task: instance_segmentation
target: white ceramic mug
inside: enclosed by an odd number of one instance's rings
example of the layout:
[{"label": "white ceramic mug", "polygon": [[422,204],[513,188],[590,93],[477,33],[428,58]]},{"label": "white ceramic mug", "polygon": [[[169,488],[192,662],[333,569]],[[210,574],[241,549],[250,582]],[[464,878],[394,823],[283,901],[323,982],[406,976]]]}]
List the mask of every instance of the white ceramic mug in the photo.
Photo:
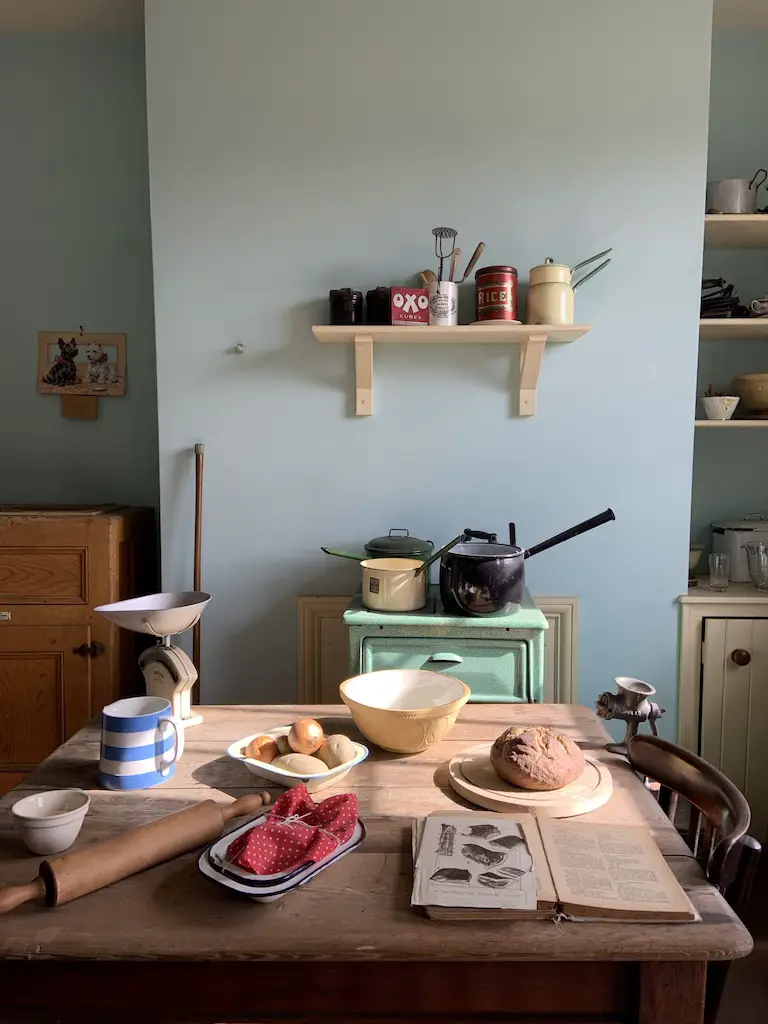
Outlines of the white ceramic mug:
[{"label": "white ceramic mug", "polygon": [[434,326],[452,326],[458,324],[458,283],[444,280],[440,283],[434,282],[429,283],[429,325]]},{"label": "white ceramic mug", "polygon": [[170,702],[164,698],[142,696],[118,700],[102,709],[102,729],[99,777],[101,785],[112,790],[148,789],[165,781],[175,773],[175,764],[183,753],[184,729],[181,721],[172,714]]},{"label": "white ceramic mug", "polygon": [[760,316],[768,315],[768,296],[751,300],[750,305],[751,310]]}]

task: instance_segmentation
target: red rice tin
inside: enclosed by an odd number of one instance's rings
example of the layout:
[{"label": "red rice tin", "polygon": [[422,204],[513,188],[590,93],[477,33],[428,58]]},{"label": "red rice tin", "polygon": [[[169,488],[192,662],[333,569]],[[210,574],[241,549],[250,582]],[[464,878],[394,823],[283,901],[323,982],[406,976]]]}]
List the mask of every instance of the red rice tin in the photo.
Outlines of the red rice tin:
[{"label": "red rice tin", "polygon": [[490,266],[475,271],[476,299],[476,321],[516,321],[518,305],[518,276],[516,268],[509,266]]}]

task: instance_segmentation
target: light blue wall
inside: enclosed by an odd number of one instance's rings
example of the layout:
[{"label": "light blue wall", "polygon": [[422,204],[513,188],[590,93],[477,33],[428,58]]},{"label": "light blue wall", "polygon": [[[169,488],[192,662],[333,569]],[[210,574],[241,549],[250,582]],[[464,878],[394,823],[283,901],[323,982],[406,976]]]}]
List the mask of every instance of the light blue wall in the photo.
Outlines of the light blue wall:
[{"label": "light blue wall", "polygon": [[[352,592],[356,566],[323,557],[320,544],[351,548],[395,525],[442,542],[465,526],[502,532],[511,518],[528,545],[612,505],[619,522],[528,562],[530,586],[539,595],[577,595],[580,600],[580,698],[586,704],[619,673],[642,676],[658,686],[673,730],[676,650],[676,599],[686,582],[710,46],[710,5],[696,0],[537,2],[420,0],[255,3],[148,0],[147,71],[158,362],[164,584],[188,583],[191,544],[191,446],[207,443],[203,581],[214,597],[203,624],[203,696],[212,701],[292,699],[296,680],[297,595]],[[516,352],[491,347],[382,346],[376,350],[375,416],[360,420],[352,415],[352,351],[315,344],[310,325],[325,320],[328,288],[396,283],[431,263],[432,226],[456,225],[465,254],[482,238],[488,243],[484,262],[514,262],[522,271],[549,256],[572,263],[613,244],[611,268],[578,293],[578,319],[595,324],[589,337],[546,352],[536,418],[510,417],[510,384]],[[248,347],[242,358],[226,351],[239,340]]]},{"label": "light blue wall", "polygon": [[[0,35],[0,193],[2,197],[2,244],[0,248],[0,349],[3,361],[0,376],[0,500],[12,502],[119,502],[157,505],[159,496],[154,322],[148,185],[143,38],[139,36]],[[88,330],[128,333],[128,393],[125,398],[101,400],[97,422],[63,420],[58,399],[37,394],[37,332],[42,329],[76,330],[81,323]]]},{"label": "light blue wall", "polygon": [[[765,125],[765,110],[768,93],[768,33],[716,33],[713,38],[712,59],[708,178],[751,177],[758,167],[768,167]],[[692,539],[708,545],[710,538],[709,524],[720,519],[739,519],[752,512],[759,512],[768,517],[768,474],[762,471],[768,454],[768,437],[761,431],[735,431],[699,430],[696,435],[693,478]],[[711,384],[718,390],[730,393],[732,379],[736,374],[768,371],[765,342],[706,343],[701,346],[699,369],[699,394]],[[768,252],[761,250],[737,251],[705,251],[704,265],[707,276],[724,277],[736,285],[745,304],[752,298],[768,294]],[[760,189],[759,207],[768,206],[768,190]]]}]

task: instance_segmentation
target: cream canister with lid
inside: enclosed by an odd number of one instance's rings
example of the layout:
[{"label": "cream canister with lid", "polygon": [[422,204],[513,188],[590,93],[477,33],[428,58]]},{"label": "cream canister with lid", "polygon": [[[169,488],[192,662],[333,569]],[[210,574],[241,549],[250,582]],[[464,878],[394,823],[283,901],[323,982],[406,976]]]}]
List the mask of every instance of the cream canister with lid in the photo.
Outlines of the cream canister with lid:
[{"label": "cream canister with lid", "polygon": [[543,264],[531,267],[526,309],[526,323],[531,324],[568,325],[574,323],[574,293],[571,283],[572,271],[569,266],[554,263],[553,259],[547,259]]}]

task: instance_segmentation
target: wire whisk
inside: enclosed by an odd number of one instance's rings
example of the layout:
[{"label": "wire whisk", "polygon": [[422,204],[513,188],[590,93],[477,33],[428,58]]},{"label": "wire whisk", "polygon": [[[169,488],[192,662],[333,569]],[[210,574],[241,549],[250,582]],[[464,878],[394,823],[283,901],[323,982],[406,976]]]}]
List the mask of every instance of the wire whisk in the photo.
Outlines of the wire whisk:
[{"label": "wire whisk", "polygon": [[[437,227],[432,229],[432,233],[435,237],[435,255],[439,261],[438,268],[438,292],[443,278],[443,271],[444,261],[452,256],[455,241],[457,234],[457,230],[447,227]],[[449,245],[446,252],[443,251],[445,240],[449,240]]]}]

